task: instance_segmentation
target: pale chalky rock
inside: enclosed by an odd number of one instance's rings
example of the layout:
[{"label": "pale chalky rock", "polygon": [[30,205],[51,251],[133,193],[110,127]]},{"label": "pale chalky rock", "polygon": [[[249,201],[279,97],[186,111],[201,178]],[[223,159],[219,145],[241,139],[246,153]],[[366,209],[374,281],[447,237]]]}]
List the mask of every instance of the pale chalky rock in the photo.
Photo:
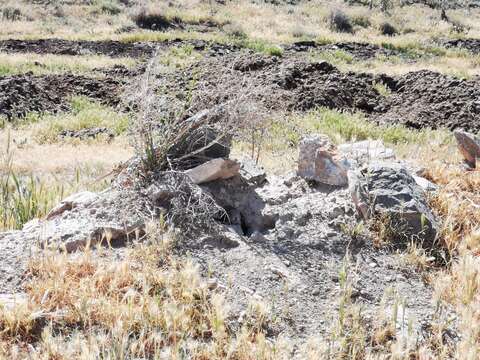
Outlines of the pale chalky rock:
[{"label": "pale chalky rock", "polygon": [[480,137],[470,133],[460,130],[455,130],[454,135],[456,139],[458,148],[464,158],[466,163],[471,167],[474,168],[476,167],[476,163],[480,158]]},{"label": "pale chalky rock", "polygon": [[239,174],[240,164],[235,161],[227,159],[218,158],[209,161],[198,166],[194,168],[190,169],[185,172],[189,177],[194,184],[200,184],[216,180],[223,179],[227,179],[235,176]]},{"label": "pale chalky rock", "polygon": [[366,163],[373,160],[381,160],[394,159],[395,155],[394,151],[390,148],[385,147],[381,140],[365,140],[363,141],[357,142],[349,144],[348,143],[339,145],[338,149],[340,153],[346,156],[350,159],[358,161],[360,163]]},{"label": "pale chalky rock", "polygon": [[340,186],[348,185],[347,168],[344,163],[337,158],[334,145],[330,141],[328,137],[324,135],[314,135],[303,139],[300,143],[299,148],[298,170],[297,172],[300,177],[310,180],[329,185]]},{"label": "pale chalky rock", "polygon": [[51,219],[63,213],[63,212],[71,210],[78,207],[84,207],[88,206],[94,202],[99,199],[99,196],[95,193],[87,191],[77,193],[73,194],[64,199],[48,213],[46,219]]}]

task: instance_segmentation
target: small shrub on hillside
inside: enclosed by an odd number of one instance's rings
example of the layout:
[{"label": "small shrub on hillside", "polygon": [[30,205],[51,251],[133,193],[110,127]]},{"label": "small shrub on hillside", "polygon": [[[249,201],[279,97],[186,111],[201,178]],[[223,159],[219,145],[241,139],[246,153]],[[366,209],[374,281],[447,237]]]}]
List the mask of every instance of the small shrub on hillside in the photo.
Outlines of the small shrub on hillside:
[{"label": "small shrub on hillside", "polygon": [[240,24],[232,23],[230,24],[229,24],[224,27],[224,31],[231,37],[235,39],[247,39],[248,37],[244,30]]},{"label": "small shrub on hillside", "polygon": [[341,32],[345,32],[352,33],[353,31],[353,27],[351,23],[350,19],[343,11],[339,10],[335,10],[331,12],[329,19],[330,26],[331,30]]},{"label": "small shrub on hillside", "polygon": [[368,28],[371,26],[371,22],[369,18],[365,16],[361,15],[360,16],[356,16],[352,18],[352,24],[363,28]]},{"label": "small shrub on hillside", "polygon": [[2,15],[2,19],[10,21],[16,21],[21,20],[22,16],[20,9],[12,7],[6,7],[1,10]]},{"label": "small shrub on hillside", "polygon": [[103,13],[110,15],[117,15],[121,13],[123,11],[122,10],[115,2],[109,1],[108,0],[103,2],[100,5],[100,11]]},{"label": "small shrub on hillside", "polygon": [[132,16],[132,19],[137,26],[144,29],[155,30],[163,30],[181,24],[181,19],[175,17],[171,18],[163,14],[158,11],[150,11],[143,8]]},{"label": "small shrub on hillside", "polygon": [[396,28],[391,24],[387,22],[385,22],[381,24],[379,28],[382,35],[393,36],[397,34],[398,34],[398,32]]}]

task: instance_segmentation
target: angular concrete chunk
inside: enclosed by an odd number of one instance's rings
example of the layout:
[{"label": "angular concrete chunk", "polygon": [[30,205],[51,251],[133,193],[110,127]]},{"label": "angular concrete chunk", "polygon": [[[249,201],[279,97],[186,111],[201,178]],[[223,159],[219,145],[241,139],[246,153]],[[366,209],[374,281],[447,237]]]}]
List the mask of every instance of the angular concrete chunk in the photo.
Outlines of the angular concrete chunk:
[{"label": "angular concrete chunk", "polygon": [[298,175],[306,179],[329,185],[340,186],[348,185],[347,169],[343,163],[336,158],[335,146],[331,143],[328,137],[324,135],[314,135],[302,139],[299,146]]},{"label": "angular concrete chunk", "polygon": [[190,178],[194,184],[200,184],[220,179],[227,179],[238,175],[240,167],[240,164],[232,160],[226,159],[218,158],[209,161],[185,172]]},{"label": "angular concrete chunk", "polygon": [[465,161],[470,167],[475,168],[477,160],[480,159],[480,137],[470,133],[460,130],[455,130],[454,135],[456,139],[458,148],[465,160]]}]

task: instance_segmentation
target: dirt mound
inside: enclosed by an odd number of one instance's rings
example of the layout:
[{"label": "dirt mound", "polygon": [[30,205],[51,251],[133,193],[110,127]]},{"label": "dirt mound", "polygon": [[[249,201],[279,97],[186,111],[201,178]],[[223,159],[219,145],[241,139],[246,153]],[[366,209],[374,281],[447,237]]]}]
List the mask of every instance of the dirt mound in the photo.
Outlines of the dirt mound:
[{"label": "dirt mound", "polygon": [[462,80],[427,70],[414,72],[408,73],[396,79],[392,94],[382,100],[383,105],[376,110],[384,113],[374,118],[383,123],[398,123],[417,129],[429,127],[434,128],[444,127],[449,129],[462,128],[475,132],[480,131],[480,80]]},{"label": "dirt mound", "polygon": [[[307,111],[320,106],[341,110],[362,111],[371,119],[381,123],[401,124],[414,128],[435,128],[444,127],[453,129],[461,127],[471,131],[480,131],[480,80],[462,80],[426,70],[410,73],[397,77],[340,71],[326,62],[311,63],[294,57],[273,58],[249,54],[243,56],[227,57],[201,62],[199,67],[203,72],[199,85],[200,90],[209,94],[217,94],[217,99],[234,98],[248,91],[256,94],[256,99],[264,103],[268,109],[287,111]],[[389,88],[391,93],[386,95],[378,93],[376,83],[383,83]]]},{"label": "dirt mound", "polygon": [[93,54],[114,57],[130,57],[134,58],[151,57],[159,47],[167,47],[183,44],[191,45],[196,50],[209,50],[208,55],[222,55],[230,52],[238,48],[232,45],[212,43],[201,40],[194,40],[186,41],[179,39],[161,42],[148,42],[126,43],[118,41],[78,41],[58,39],[53,38],[51,39],[27,40],[18,40],[10,39],[0,41],[0,52],[15,53],[27,53],[46,54],[69,55],[75,56],[82,55],[89,55]]},{"label": "dirt mound", "polygon": [[9,76],[0,78],[0,114],[10,119],[16,117],[20,117],[24,116],[29,112],[55,112],[68,109],[69,98],[73,95],[82,95],[97,99],[107,104],[114,105],[118,104],[123,81],[111,78],[96,79],[83,76],[78,76],[70,74],[60,75],[52,75],[36,76],[30,73],[26,74]]},{"label": "dirt mound", "polygon": [[[268,108],[273,110],[304,111],[320,106],[345,110],[358,109],[370,113],[378,104],[380,96],[374,86],[374,76],[366,74],[346,73],[341,72],[327,62],[320,62],[312,63],[296,59],[280,58],[273,58],[260,55],[247,54],[242,56],[229,57],[201,62],[197,68],[204,72],[198,87],[206,94],[215,94],[219,97],[232,99],[246,92],[255,93],[257,98]],[[199,98],[204,100],[205,96],[200,93]]]},{"label": "dirt mound", "polygon": [[475,54],[480,54],[480,39],[475,39],[472,38],[468,39],[460,39],[448,40],[443,42],[442,45],[448,48],[456,48],[465,49]]},{"label": "dirt mound", "polygon": [[311,50],[324,51],[335,51],[339,50],[344,51],[354,56],[355,58],[363,60],[374,58],[378,56],[387,56],[400,55],[398,51],[384,48],[373,44],[353,42],[342,42],[322,45],[312,41],[300,41],[286,47],[287,52],[288,51],[302,52]]}]

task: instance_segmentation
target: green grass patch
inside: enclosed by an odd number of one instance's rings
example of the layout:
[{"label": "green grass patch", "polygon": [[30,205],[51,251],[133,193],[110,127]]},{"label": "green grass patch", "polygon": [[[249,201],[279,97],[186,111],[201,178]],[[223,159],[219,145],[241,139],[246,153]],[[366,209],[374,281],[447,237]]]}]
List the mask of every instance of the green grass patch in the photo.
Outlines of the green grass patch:
[{"label": "green grass patch", "polygon": [[343,50],[333,50],[318,52],[311,52],[311,60],[314,61],[323,60],[328,62],[333,65],[341,65],[350,64],[354,63],[355,59],[353,55]]},{"label": "green grass patch", "polygon": [[91,55],[75,56],[47,54],[43,55],[29,54],[12,54],[0,53],[0,76],[4,76],[31,72],[36,75],[49,74],[63,74],[67,72],[78,74],[84,74],[91,73],[96,68],[103,68],[112,67],[115,65],[122,65],[127,67],[131,67],[135,65],[136,61],[130,58],[114,59],[107,56],[97,55]]},{"label": "green grass patch", "polygon": [[327,135],[336,143],[340,143],[352,141],[360,141],[370,139],[374,140],[379,139],[388,144],[420,144],[425,143],[434,136],[448,139],[447,131],[426,129],[420,130],[410,129],[400,125],[378,125],[371,121],[367,120],[363,114],[359,113],[342,112],[325,108],[320,108],[305,114],[295,116],[285,122],[277,122],[272,125],[271,132],[273,138],[283,139],[282,143],[291,146],[297,146],[300,139],[305,135],[313,133],[321,133]]},{"label": "green grass patch", "polygon": [[237,39],[232,39],[232,42],[241,47],[250,49],[258,53],[263,53],[267,55],[281,57],[283,54],[283,50],[281,47],[259,39],[241,39],[235,38]]},{"label": "green grass patch", "polygon": [[197,51],[195,51],[193,45],[185,44],[180,46],[170,48],[166,53],[162,53],[159,58],[160,63],[174,69],[182,69],[192,64],[201,59],[201,54]]},{"label": "green grass patch", "polygon": [[33,124],[33,137],[38,144],[49,143],[53,143],[58,141],[60,132],[64,130],[78,130],[97,127],[105,127],[111,129],[115,135],[119,135],[125,132],[128,126],[128,116],[115,111],[111,108],[93,101],[85,97],[74,97],[71,101],[72,110],[68,113],[50,114],[31,113],[21,120],[21,124]]}]

